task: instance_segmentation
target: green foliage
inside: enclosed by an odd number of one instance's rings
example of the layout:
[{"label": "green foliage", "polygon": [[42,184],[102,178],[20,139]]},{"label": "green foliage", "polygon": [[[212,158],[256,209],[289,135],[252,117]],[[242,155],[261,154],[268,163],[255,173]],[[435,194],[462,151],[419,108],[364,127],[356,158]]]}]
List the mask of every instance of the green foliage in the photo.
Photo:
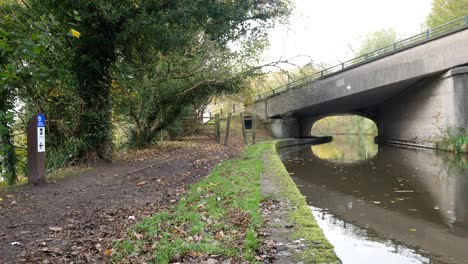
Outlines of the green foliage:
[{"label": "green foliage", "polygon": [[468,129],[462,128],[447,127],[442,129],[442,133],[441,138],[437,144],[438,148],[449,150],[453,151],[458,154],[463,153],[468,153]]},{"label": "green foliage", "polygon": [[[41,63],[50,50],[54,48],[54,43],[51,39],[51,34],[58,25],[53,16],[41,16],[33,19],[28,11],[25,7],[12,0],[13,1],[1,1],[0,6],[0,44],[0,135],[2,145],[0,149],[1,170],[2,174],[9,184],[14,184],[17,178],[17,158],[14,144],[15,140],[13,134],[13,130],[19,117],[14,110],[15,103],[19,101],[25,103],[28,96],[38,92],[33,88],[40,88],[34,85],[39,80],[46,81],[50,71],[45,64]],[[36,103],[33,112],[37,111],[37,105]]]},{"label": "green foliage", "polygon": [[0,2],[0,111],[0,125],[2,174],[14,180],[18,166],[14,156],[17,152],[12,146],[19,142],[18,147],[26,147],[15,135],[24,133],[26,121],[38,111],[47,114],[48,169],[70,164],[110,158],[113,150],[113,120],[118,120],[130,128],[129,138],[132,146],[146,146],[152,143],[159,131],[165,129],[172,130],[176,136],[177,124],[182,116],[197,115],[212,96],[240,91],[245,87],[244,79],[254,73],[259,54],[265,46],[267,29],[289,14],[290,5],[288,0],[263,1],[242,1],[192,0],[170,1],[160,0],[134,1],[122,0],[110,2],[103,0],[66,1],[50,0],[28,0],[24,1],[6,0]]},{"label": "green foliage", "polygon": [[361,56],[371,52],[385,47],[390,46],[397,42],[399,37],[395,29],[392,28],[388,29],[383,29],[370,33],[366,36],[362,42],[360,47],[356,55]]},{"label": "green foliage", "polygon": [[322,68],[322,65],[317,65],[313,63],[309,63],[305,65],[291,70],[280,69],[279,71],[269,72],[252,79],[251,83],[251,87],[254,87],[254,91],[250,91],[252,92],[246,96],[251,96],[254,94],[259,94],[267,92],[275,89],[282,86],[288,85],[288,84],[303,78],[314,74],[315,73],[320,72],[320,68]]},{"label": "green foliage", "polygon": [[435,27],[455,19],[468,15],[468,0],[433,0],[432,5],[432,9],[430,13],[426,19],[426,27],[431,28]]},{"label": "green foliage", "polygon": [[[252,40],[264,38],[268,28],[275,19],[287,15],[289,11],[289,1],[279,0],[272,3],[260,1],[217,1],[213,0],[195,1],[188,0],[167,2],[162,0],[142,1],[118,1],[111,4],[107,1],[83,1],[29,0],[30,4],[35,13],[42,15],[52,13],[60,23],[70,25],[72,31],[66,39],[71,49],[70,68],[77,86],[76,93],[80,103],[77,124],[74,135],[86,144],[86,150],[79,155],[89,160],[108,158],[112,148],[112,114],[128,115],[127,120],[134,122],[135,128],[132,133],[136,147],[150,144],[157,132],[175,121],[184,107],[192,107],[196,110],[199,105],[208,100],[212,93],[205,89],[199,89],[184,96],[179,93],[199,82],[217,93],[233,91],[230,81],[206,78],[218,78],[222,71],[216,68],[223,56],[217,55],[229,49],[229,45],[236,41],[248,42]],[[113,94],[114,76],[127,94]],[[205,72],[180,71],[182,69],[203,69]],[[237,67],[227,61],[224,65],[224,69]],[[119,109],[113,109],[112,99],[116,99]],[[218,74],[205,74],[208,68]]]}]

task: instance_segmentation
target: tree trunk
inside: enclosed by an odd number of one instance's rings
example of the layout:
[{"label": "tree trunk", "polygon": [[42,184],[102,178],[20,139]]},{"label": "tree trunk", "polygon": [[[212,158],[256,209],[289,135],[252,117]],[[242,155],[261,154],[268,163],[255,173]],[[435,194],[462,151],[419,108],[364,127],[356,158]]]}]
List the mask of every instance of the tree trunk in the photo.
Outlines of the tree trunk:
[{"label": "tree trunk", "polygon": [[100,159],[110,160],[112,153],[112,137],[111,108],[110,94],[112,81],[111,76],[110,69],[116,57],[115,52],[115,39],[111,32],[104,23],[96,25],[91,25],[89,31],[94,33],[84,35],[81,39],[74,60],[74,71],[76,74],[78,82],[78,93],[84,103],[79,118],[78,133],[86,145],[86,152],[81,154],[89,162],[94,162]]},{"label": "tree trunk", "polygon": [[3,128],[0,132],[1,145],[0,153],[3,157],[2,162],[2,166],[5,172],[5,176],[4,177],[9,185],[14,185],[17,179],[16,164],[17,159],[16,158],[15,149],[12,141],[11,120],[7,117],[6,113],[10,110],[10,103],[9,105],[10,98],[10,94],[5,90],[0,91],[0,127]]}]

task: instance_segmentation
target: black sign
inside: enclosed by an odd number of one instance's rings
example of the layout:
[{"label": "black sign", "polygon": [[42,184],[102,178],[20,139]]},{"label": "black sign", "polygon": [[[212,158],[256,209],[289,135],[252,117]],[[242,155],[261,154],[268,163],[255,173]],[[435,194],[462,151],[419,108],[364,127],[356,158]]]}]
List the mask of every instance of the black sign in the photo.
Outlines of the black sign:
[{"label": "black sign", "polygon": [[245,129],[252,129],[252,117],[250,116],[246,116],[244,119]]}]

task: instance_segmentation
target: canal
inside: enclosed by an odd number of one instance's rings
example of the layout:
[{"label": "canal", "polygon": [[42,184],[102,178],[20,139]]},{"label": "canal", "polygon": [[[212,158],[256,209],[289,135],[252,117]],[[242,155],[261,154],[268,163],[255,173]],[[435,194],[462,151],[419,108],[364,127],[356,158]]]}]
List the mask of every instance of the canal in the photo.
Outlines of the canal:
[{"label": "canal", "polygon": [[375,144],[372,136],[335,136],[333,141],[325,144],[296,146],[279,149],[281,159],[303,195],[307,197],[308,203],[317,221],[332,244],[339,258],[346,264],[387,263],[468,263],[468,156],[457,157],[445,152],[420,149],[409,149]]}]

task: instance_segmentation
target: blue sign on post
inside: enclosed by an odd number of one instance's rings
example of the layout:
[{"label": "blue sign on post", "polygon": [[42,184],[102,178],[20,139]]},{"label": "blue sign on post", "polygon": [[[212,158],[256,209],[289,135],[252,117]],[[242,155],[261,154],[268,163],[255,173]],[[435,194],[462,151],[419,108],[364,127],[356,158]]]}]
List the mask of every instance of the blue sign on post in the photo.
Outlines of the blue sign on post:
[{"label": "blue sign on post", "polygon": [[37,148],[38,152],[45,152],[45,115],[43,114],[38,114],[37,117]]},{"label": "blue sign on post", "polygon": [[45,115],[43,114],[38,114],[37,117],[37,127],[45,127]]}]

